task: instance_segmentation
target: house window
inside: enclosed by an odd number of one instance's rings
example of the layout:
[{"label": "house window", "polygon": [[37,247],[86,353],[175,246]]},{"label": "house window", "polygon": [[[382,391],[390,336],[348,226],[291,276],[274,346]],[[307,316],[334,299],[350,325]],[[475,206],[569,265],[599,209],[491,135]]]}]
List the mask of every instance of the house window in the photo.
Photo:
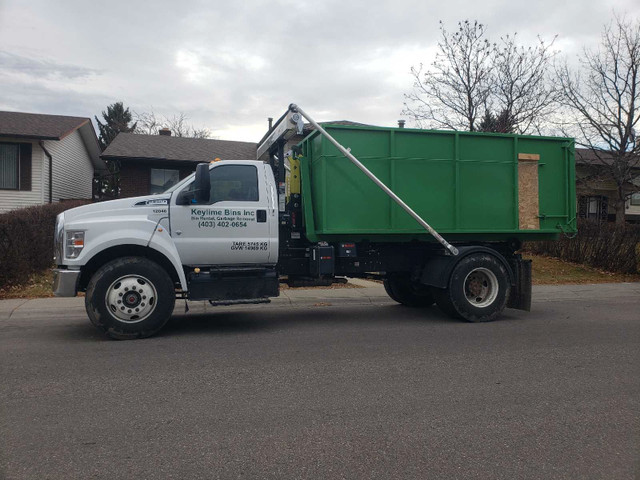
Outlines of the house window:
[{"label": "house window", "polygon": [[154,194],[161,193],[168,189],[179,181],[179,171],[172,169],[158,169],[152,168],[151,171],[150,194]]},{"label": "house window", "polygon": [[595,195],[593,196],[581,196],[579,199],[579,216],[582,218],[586,218],[602,220],[607,220],[608,214],[608,196]]},{"label": "house window", "polygon": [[636,206],[640,206],[640,193],[633,193],[631,197],[630,204]]},{"label": "house window", "polygon": [[19,144],[12,144],[0,143],[0,189],[18,189],[19,185]]}]

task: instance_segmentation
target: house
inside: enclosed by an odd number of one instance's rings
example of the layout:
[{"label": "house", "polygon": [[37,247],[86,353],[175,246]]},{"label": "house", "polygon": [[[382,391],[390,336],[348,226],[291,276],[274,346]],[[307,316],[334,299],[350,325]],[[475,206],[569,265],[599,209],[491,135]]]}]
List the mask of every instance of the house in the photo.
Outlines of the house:
[{"label": "house", "polygon": [[170,130],[162,129],[159,135],[145,135],[129,133],[119,133],[102,154],[102,160],[118,162],[120,175],[120,197],[128,197],[160,193],[195,171],[196,165],[202,162],[209,162],[217,158],[227,160],[256,159],[257,143],[180,137],[173,137]]},{"label": "house", "polygon": [[106,171],[106,166],[100,158],[100,147],[90,118],[0,111],[0,212],[69,199],[91,199],[94,174]]},{"label": "house", "polygon": [[[597,153],[590,149],[576,148],[576,187],[578,214],[578,218],[586,218],[599,219],[605,221],[615,221],[616,214],[615,207],[615,201],[617,197],[617,186],[600,159],[605,153]],[[628,197],[625,207],[625,220],[630,223],[640,223],[640,160],[632,169],[633,180],[625,185],[625,191]]]}]

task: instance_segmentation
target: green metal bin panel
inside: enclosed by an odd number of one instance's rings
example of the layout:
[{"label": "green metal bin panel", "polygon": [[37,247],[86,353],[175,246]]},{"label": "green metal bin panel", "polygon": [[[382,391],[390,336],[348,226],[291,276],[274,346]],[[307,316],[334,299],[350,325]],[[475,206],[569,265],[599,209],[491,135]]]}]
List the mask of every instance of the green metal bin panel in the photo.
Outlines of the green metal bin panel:
[{"label": "green metal bin panel", "polygon": [[[325,126],[328,132],[353,153],[364,165],[438,231],[454,239],[463,237],[490,240],[540,238],[575,231],[575,178],[573,158],[573,140],[564,138],[520,136],[515,135],[348,126]],[[312,240],[333,240],[358,237],[379,240],[392,238],[396,240],[430,239],[428,233],[388,197],[319,132],[314,132],[302,141],[302,189],[307,235]],[[522,230],[519,224],[519,156],[523,154],[539,155],[537,185],[528,185],[538,193],[539,229]]]}]

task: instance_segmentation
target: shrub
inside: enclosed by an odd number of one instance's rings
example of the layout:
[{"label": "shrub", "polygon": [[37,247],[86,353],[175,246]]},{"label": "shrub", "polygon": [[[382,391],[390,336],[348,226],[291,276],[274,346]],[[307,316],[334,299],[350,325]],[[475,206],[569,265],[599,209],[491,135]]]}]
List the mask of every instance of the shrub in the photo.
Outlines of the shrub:
[{"label": "shrub", "polygon": [[545,254],[573,262],[585,264],[608,271],[624,273],[640,273],[638,255],[640,251],[640,226],[627,224],[619,225],[611,223],[601,223],[584,220],[578,223],[578,234],[573,238],[562,237],[559,241],[551,241],[526,243],[524,250],[534,253]]},{"label": "shrub", "polygon": [[53,262],[53,241],[56,216],[63,211],[88,203],[88,201],[76,200],[24,208],[0,214],[0,288],[23,283],[27,281],[30,275],[51,267]]}]

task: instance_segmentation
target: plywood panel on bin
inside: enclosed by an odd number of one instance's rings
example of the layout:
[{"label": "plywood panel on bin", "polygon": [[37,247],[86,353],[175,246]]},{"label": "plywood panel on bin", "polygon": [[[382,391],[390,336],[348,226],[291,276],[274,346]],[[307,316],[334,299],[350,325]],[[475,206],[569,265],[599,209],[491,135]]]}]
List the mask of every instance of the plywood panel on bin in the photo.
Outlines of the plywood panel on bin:
[{"label": "plywood panel on bin", "polygon": [[533,154],[520,153],[518,156],[518,173],[519,227],[520,230],[539,230],[539,208],[538,175],[538,165],[539,155]]}]

